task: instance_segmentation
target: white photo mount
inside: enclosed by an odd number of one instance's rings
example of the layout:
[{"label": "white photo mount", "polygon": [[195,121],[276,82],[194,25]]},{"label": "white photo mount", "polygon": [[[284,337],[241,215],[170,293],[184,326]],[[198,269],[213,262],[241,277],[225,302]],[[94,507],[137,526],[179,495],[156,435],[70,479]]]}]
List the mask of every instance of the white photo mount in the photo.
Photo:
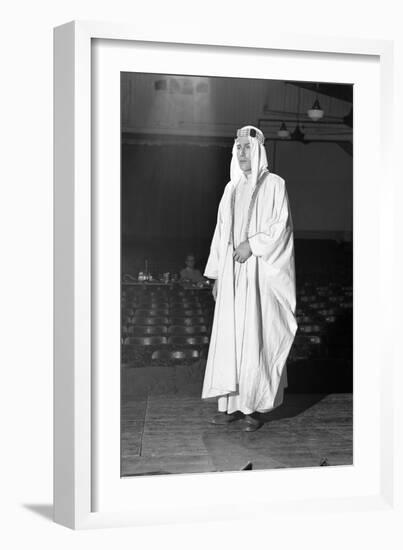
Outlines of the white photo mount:
[{"label": "white photo mount", "polygon": [[[394,314],[387,290],[394,284],[393,265],[394,245],[385,238],[393,233],[393,175],[391,170],[393,97],[393,43],[387,41],[273,34],[264,37],[249,35],[224,40],[204,30],[202,37],[188,36],[185,31],[155,35],[144,27],[108,23],[72,22],[55,29],[54,41],[55,219],[55,274],[54,465],[54,521],[72,528],[84,528],[243,518],[269,513],[292,514],[309,508],[313,514],[322,511],[383,509],[393,507],[393,369],[398,360],[389,344],[388,322]],[[354,83],[354,466],[267,471],[160,476],[120,479],[117,463],[119,452],[119,366],[114,362],[120,341],[99,343],[96,337],[108,331],[117,334],[116,313],[120,305],[113,302],[119,291],[119,251],[117,247],[119,190],[118,170],[120,142],[116,116],[121,106],[115,102],[120,71],[132,71],[276,78],[284,76],[291,80],[342,81]],[[377,332],[369,325],[367,299],[370,293],[378,325]],[[260,504],[247,510],[236,500],[232,485],[252,503]],[[106,212],[110,216],[109,234],[101,234]],[[239,55],[248,60],[247,68],[237,68]],[[270,494],[258,490],[266,483],[270,483]],[[107,303],[104,290],[114,288]],[[107,391],[110,416],[105,415]],[[227,494],[225,503],[213,496]],[[164,62],[160,56],[163,51],[170,51]],[[375,346],[365,350],[364,339]],[[108,147],[109,155],[98,155]],[[105,183],[105,172],[112,183]],[[367,120],[370,108],[372,120]]]}]

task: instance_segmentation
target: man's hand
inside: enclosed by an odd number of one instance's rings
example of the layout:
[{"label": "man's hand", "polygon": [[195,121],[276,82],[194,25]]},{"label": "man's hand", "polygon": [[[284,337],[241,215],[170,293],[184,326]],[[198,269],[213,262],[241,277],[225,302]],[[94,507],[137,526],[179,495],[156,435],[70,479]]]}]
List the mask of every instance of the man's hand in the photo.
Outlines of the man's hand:
[{"label": "man's hand", "polygon": [[215,301],[216,301],[218,288],[218,279],[216,279],[214,283],[213,289],[212,290],[212,294]]},{"label": "man's hand", "polygon": [[252,254],[252,253],[248,240],[247,240],[243,242],[234,250],[233,255],[234,260],[239,262],[240,263],[244,263]]}]

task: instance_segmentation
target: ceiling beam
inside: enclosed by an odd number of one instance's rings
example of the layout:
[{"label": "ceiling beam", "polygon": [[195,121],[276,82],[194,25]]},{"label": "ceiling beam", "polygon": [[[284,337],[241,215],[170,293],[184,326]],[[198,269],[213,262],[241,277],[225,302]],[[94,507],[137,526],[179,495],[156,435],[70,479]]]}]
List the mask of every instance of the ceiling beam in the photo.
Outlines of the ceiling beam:
[{"label": "ceiling beam", "polygon": [[294,86],[312,91],[312,92],[332,97],[344,101],[351,103],[353,102],[353,85],[351,84],[320,83],[302,82],[290,81],[286,81],[286,83]]}]

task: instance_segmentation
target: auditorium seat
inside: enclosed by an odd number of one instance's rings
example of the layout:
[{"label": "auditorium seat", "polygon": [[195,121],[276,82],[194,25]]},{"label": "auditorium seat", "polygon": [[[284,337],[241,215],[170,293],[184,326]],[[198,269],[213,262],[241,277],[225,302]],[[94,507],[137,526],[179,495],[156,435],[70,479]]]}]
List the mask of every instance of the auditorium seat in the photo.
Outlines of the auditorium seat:
[{"label": "auditorium seat", "polygon": [[151,309],[167,309],[169,306],[169,302],[166,300],[144,300],[144,299],[137,302],[136,305],[138,308]]},{"label": "auditorium seat", "polygon": [[135,312],[135,316],[138,317],[150,317],[159,316],[159,317],[163,316],[167,316],[169,315],[169,311],[167,308],[163,309],[157,309],[151,308],[149,309],[137,309]]},{"label": "auditorium seat", "polygon": [[332,308],[318,309],[316,313],[320,316],[323,317],[329,316],[333,316],[337,315],[337,309],[333,307]]},{"label": "auditorium seat", "polygon": [[145,336],[141,337],[140,336],[136,337],[129,337],[125,339],[124,344],[132,346],[148,346],[150,345],[155,346],[169,343],[167,337],[163,336]]},{"label": "auditorium seat", "polygon": [[326,307],[326,302],[320,301],[322,302],[311,302],[309,303],[309,307],[312,309],[319,310],[317,309],[322,309]]},{"label": "auditorium seat", "polygon": [[171,324],[174,325],[185,325],[189,326],[196,325],[201,325],[206,324],[206,320],[204,316],[190,317],[176,316],[171,318]]},{"label": "auditorium seat", "polygon": [[123,307],[125,308],[121,308],[121,316],[124,317],[130,317],[134,315],[135,309],[132,307]]},{"label": "auditorium seat", "polygon": [[168,336],[168,344],[185,345],[194,345],[209,344],[209,336],[194,336],[178,335]]},{"label": "auditorium seat", "polygon": [[172,325],[168,327],[168,332],[171,334],[181,335],[190,334],[199,334],[206,333],[208,328],[204,325],[194,325],[190,326],[182,325]]},{"label": "auditorium seat", "polygon": [[303,313],[297,314],[298,325],[299,324],[300,326],[301,323],[306,324],[314,323],[316,319],[316,317],[311,315],[307,315]]},{"label": "auditorium seat", "polygon": [[185,306],[189,305],[192,306],[196,304],[199,305],[201,301],[197,298],[181,298],[175,297],[170,299],[169,300],[169,304],[172,306],[181,306],[185,305]]},{"label": "auditorium seat", "polygon": [[180,349],[176,350],[157,350],[153,352],[151,357],[153,361],[159,360],[172,361],[195,360],[199,359],[203,356],[203,352],[197,349]]},{"label": "auditorium seat", "polygon": [[319,335],[314,335],[304,334],[298,333],[295,337],[293,345],[291,349],[290,354],[288,359],[291,361],[295,359],[306,359],[312,357],[317,357],[323,355],[322,342],[322,337]]},{"label": "auditorium seat", "polygon": [[298,330],[303,333],[319,333],[323,332],[323,328],[319,325],[315,324],[307,324],[301,323],[303,324],[299,325]]},{"label": "auditorium seat", "polygon": [[341,308],[346,309],[352,308],[353,306],[352,302],[349,300],[345,301],[341,301],[339,305],[340,305]]},{"label": "auditorium seat", "polygon": [[317,296],[315,295],[304,295],[299,298],[299,300],[300,302],[305,303],[309,303],[314,302],[317,300]]},{"label": "auditorium seat", "polygon": [[179,316],[190,317],[199,316],[203,315],[203,310],[201,309],[183,309],[175,308],[170,310],[171,315],[174,316]]},{"label": "auditorium seat", "polygon": [[165,325],[159,325],[155,326],[135,326],[129,327],[133,330],[131,330],[131,334],[134,336],[160,335],[161,335],[169,333],[168,332],[169,327]]},{"label": "auditorium seat", "polygon": [[328,315],[324,317],[324,320],[328,323],[333,323],[335,322],[337,318],[336,315]]},{"label": "auditorium seat", "polygon": [[170,324],[170,320],[168,317],[164,317],[142,316],[134,316],[132,319],[133,324],[140,325],[166,325]]}]

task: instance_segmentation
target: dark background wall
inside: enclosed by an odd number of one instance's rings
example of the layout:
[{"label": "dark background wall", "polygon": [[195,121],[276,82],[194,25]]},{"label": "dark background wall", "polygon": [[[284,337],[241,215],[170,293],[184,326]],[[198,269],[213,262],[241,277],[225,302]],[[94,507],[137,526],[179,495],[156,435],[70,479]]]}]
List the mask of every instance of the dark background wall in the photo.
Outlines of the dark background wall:
[{"label": "dark background wall", "polygon": [[309,144],[276,141],[275,171],[285,179],[292,208],[292,213],[296,235],[301,236],[311,235],[316,238],[335,237],[346,238],[352,232],[353,216],[353,157],[347,153],[336,143],[317,142]]},{"label": "dark background wall", "polygon": [[[190,250],[197,255],[200,269],[204,267],[216,221],[217,209],[224,187],[228,180],[232,145],[161,144],[143,144],[123,143],[122,151],[122,271],[135,273],[143,267],[146,258],[153,273],[162,270],[178,271],[182,266],[184,257]],[[326,263],[327,256],[334,261],[339,249],[337,241],[350,240],[352,228],[352,158],[335,143],[317,143],[305,144],[292,142],[268,141],[267,146],[270,169],[286,179],[295,230],[296,249],[301,261],[306,261],[304,271],[317,271],[316,263]],[[310,243],[303,243],[302,239],[309,239]]]},{"label": "dark background wall", "polygon": [[129,242],[154,244],[158,241],[173,242],[188,240],[199,246],[202,241],[210,238],[213,231],[217,213],[217,206],[228,177],[230,153],[228,149],[217,146],[210,147],[166,145],[124,145],[122,152],[122,226],[123,240]]}]

